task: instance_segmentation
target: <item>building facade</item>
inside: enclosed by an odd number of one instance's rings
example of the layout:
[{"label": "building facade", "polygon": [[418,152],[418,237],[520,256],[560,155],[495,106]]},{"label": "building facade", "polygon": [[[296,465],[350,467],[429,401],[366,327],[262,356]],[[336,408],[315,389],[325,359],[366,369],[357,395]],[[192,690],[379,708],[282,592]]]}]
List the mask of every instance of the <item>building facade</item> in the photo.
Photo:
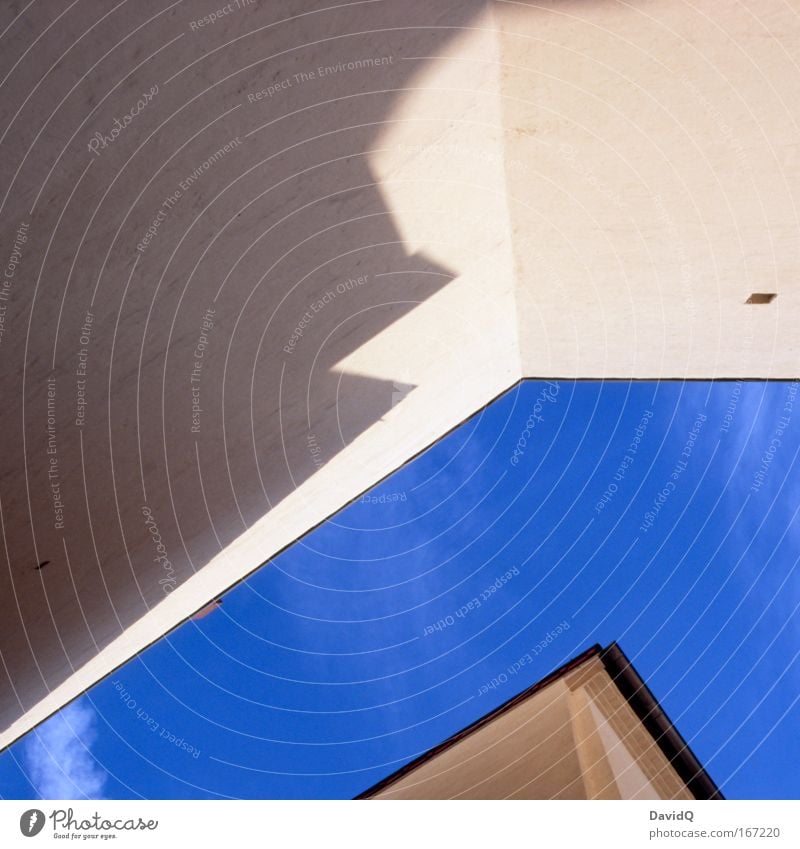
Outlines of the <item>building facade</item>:
[{"label": "building facade", "polygon": [[671,800],[722,799],[721,793],[616,643],[604,649],[592,648],[357,797],[364,799],[626,799]]},{"label": "building facade", "polygon": [[2,117],[0,240],[6,247],[0,291],[0,424],[4,438],[0,587],[0,747],[5,747],[524,378],[792,378],[797,377],[800,173],[795,106],[800,19],[782,0],[759,2],[759,15],[729,0],[661,0],[648,6],[603,2],[508,3],[485,0],[411,0],[334,5],[306,0],[237,5],[221,17],[184,4],[145,0],[104,10],[84,3],[64,12],[47,3],[0,12],[8,37]]}]

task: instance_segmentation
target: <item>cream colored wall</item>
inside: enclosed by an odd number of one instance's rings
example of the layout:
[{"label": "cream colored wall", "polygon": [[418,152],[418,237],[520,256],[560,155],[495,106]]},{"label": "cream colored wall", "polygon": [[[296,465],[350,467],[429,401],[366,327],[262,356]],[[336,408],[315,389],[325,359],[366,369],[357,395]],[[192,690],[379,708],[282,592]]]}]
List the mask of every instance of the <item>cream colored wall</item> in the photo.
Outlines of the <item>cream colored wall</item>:
[{"label": "cream colored wall", "polygon": [[[673,378],[798,376],[798,223],[800,164],[796,102],[800,24],[792,3],[718,0],[688,4],[675,0],[635,4],[568,0],[535,4],[497,3],[492,6],[501,32],[506,156],[527,166],[507,175],[509,211],[513,226],[523,371],[526,376]],[[745,306],[752,292],[777,292],[779,298],[770,306]]]},{"label": "cream colored wall", "polygon": [[[0,408],[6,462],[0,480],[5,568],[0,570],[0,595],[8,601],[0,622],[0,747],[7,744],[428,445],[523,376],[786,376],[796,374],[796,128],[791,107],[800,25],[783,3],[767,0],[754,9],[708,1],[691,8],[666,0],[643,7],[610,3],[515,4],[434,0],[360,4],[332,9],[306,2],[256,3],[197,32],[189,24],[207,8],[149,1],[123,5],[102,21],[95,5],[78,6],[50,28],[54,8],[37,3],[10,27],[5,59],[13,65],[2,103],[2,240],[10,257],[20,224],[29,226],[4,316],[0,371],[7,403]],[[165,200],[188,175],[233,138],[242,139],[184,192],[143,252],[136,250]],[[251,103],[249,96],[326,64],[378,56],[391,63],[298,82]],[[193,434],[190,381],[203,315],[216,310],[202,369],[201,428]],[[99,157],[86,150],[93,132],[106,131],[154,84],[159,94]],[[47,380],[54,377],[55,446],[65,523],[57,528],[49,473]],[[360,276],[368,280],[326,302],[287,354],[293,326],[328,292]],[[86,424],[76,427],[80,348],[87,347]],[[769,307],[742,307],[747,293],[776,289],[780,297]],[[160,562],[142,507],[148,507],[170,563]],[[80,342],[87,310],[95,316],[89,345]]]},{"label": "cream colored wall", "polygon": [[599,659],[593,658],[471,733],[376,794],[373,799],[689,799],[693,797],[617,689]]},{"label": "cream colored wall", "polygon": [[569,691],[563,681],[558,681],[409,773],[374,797],[390,799],[516,799],[587,798],[570,716]]},{"label": "cream colored wall", "polygon": [[690,799],[694,798],[654,740],[623,697],[598,658],[592,658],[565,678],[572,726],[587,798],[600,799]]},{"label": "cream colored wall", "polygon": [[[37,77],[95,20],[96,6],[81,7],[42,37],[34,64],[23,59],[4,113],[7,123],[20,106],[13,154],[0,159],[6,181],[16,178],[6,206],[3,244],[8,244],[21,218],[31,222],[0,349],[3,390],[20,402],[1,407],[6,463],[0,487],[9,568],[0,570],[0,595],[9,601],[1,618],[0,746],[7,744],[442,435],[520,378],[510,249],[503,193],[499,85],[482,65],[455,72],[453,62],[478,55],[496,67],[498,44],[491,29],[466,29],[486,12],[483,2],[366,3],[324,12],[325,4],[271,3],[241,10],[197,34],[188,28],[201,6],[178,7],[145,25],[166,3],[129,3],[87,37],[37,89]],[[116,141],[94,158],[86,141],[156,83],[160,92]],[[48,476],[47,379],[54,377],[55,445],[66,524],[56,528]],[[242,138],[170,206],[143,253],[137,248],[166,198],[232,136]],[[90,308],[94,317],[88,351],[86,424],[75,426],[81,327]],[[215,309],[201,368],[199,432],[193,432],[191,378],[207,309]],[[143,27],[59,106],[72,84],[117,38]],[[385,64],[298,80],[297,73],[376,56]],[[54,11],[43,3],[28,13],[30,32],[43,31]],[[287,79],[291,86],[252,104],[247,96]],[[53,163],[74,133],[32,214],[30,209]],[[128,80],[123,78],[143,57],[176,38]],[[22,162],[23,154],[51,113],[53,119]],[[291,334],[308,313],[301,335]]]}]

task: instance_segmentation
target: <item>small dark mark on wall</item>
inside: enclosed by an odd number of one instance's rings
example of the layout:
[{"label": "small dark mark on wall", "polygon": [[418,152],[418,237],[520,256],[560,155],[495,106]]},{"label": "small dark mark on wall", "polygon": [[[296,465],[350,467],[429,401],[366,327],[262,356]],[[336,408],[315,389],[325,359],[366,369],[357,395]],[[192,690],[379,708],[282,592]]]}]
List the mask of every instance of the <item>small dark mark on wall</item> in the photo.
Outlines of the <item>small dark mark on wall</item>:
[{"label": "small dark mark on wall", "polygon": [[747,304],[769,304],[777,297],[777,293],[752,293],[745,302]]}]

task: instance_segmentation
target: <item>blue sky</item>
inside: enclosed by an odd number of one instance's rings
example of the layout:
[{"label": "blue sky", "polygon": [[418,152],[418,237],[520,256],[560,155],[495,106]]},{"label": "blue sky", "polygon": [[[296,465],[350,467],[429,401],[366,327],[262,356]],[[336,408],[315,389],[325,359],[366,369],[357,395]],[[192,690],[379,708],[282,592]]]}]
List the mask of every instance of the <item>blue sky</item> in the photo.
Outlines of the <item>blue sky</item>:
[{"label": "blue sky", "polygon": [[[800,409],[796,384],[777,382],[527,382],[506,394],[467,423],[232,590],[215,613],[178,629],[0,756],[1,797],[148,798],[345,798],[353,796],[594,644],[618,641],[728,798],[798,798],[800,794],[800,578],[798,574]],[[509,673],[518,659],[543,642],[534,662]]]}]

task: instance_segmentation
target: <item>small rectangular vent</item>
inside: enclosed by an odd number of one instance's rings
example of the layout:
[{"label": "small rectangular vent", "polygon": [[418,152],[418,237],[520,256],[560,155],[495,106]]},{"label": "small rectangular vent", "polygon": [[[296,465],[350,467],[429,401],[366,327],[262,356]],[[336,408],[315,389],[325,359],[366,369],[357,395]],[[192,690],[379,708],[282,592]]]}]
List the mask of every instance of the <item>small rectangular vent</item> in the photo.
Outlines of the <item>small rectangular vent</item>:
[{"label": "small rectangular vent", "polygon": [[777,293],[752,293],[745,303],[748,304],[769,304],[777,297]]}]

